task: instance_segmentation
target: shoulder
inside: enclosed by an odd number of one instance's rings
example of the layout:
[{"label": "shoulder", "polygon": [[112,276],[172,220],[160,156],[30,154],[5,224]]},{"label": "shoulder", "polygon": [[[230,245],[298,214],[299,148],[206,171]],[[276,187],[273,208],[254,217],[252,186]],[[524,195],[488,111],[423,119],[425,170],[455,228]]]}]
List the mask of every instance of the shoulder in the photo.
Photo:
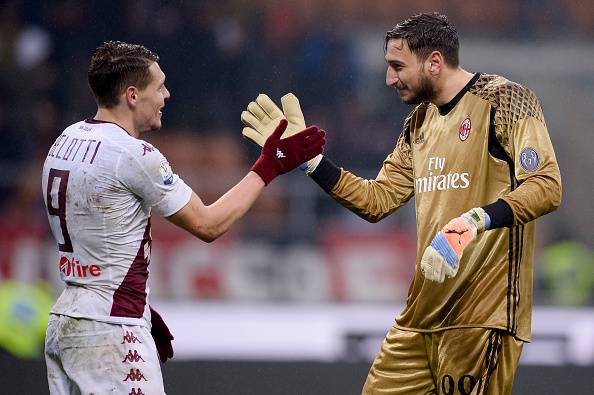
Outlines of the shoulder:
[{"label": "shoulder", "polygon": [[127,158],[138,163],[143,166],[150,166],[156,163],[160,163],[164,158],[163,154],[152,144],[144,140],[128,136],[129,137],[119,142]]},{"label": "shoulder", "polygon": [[515,123],[520,119],[527,117],[534,117],[544,122],[540,103],[538,98],[532,90],[519,83],[507,79],[501,76],[496,75],[482,74],[476,84],[471,88],[470,92],[479,96],[488,101],[503,116],[511,123]]},{"label": "shoulder", "polygon": [[126,172],[137,175],[142,172],[148,178],[160,183],[167,185],[173,180],[173,172],[169,163],[165,157],[155,146],[148,142],[143,140],[130,137],[131,140],[126,143],[125,150],[125,160],[121,162],[121,168],[122,172]]}]

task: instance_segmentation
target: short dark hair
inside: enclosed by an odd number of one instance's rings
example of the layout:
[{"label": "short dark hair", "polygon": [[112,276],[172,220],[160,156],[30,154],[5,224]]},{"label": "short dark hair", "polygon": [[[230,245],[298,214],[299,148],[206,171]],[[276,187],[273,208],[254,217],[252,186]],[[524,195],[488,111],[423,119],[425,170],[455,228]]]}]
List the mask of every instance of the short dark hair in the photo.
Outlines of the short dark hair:
[{"label": "short dark hair", "polygon": [[391,30],[386,33],[385,44],[385,51],[387,48],[388,42],[393,39],[402,39],[406,41],[410,49],[420,60],[424,60],[434,51],[438,51],[442,53],[446,64],[452,67],[457,67],[459,64],[459,41],[457,31],[449,22],[446,16],[436,12],[434,13],[423,13],[415,15],[398,24]]},{"label": "short dark hair", "polygon": [[97,103],[101,107],[111,108],[117,105],[121,94],[128,86],[135,86],[139,89],[145,88],[150,82],[150,75],[149,68],[153,62],[158,62],[159,56],[142,45],[130,44],[118,41],[105,42],[95,49],[88,70],[88,81]]}]

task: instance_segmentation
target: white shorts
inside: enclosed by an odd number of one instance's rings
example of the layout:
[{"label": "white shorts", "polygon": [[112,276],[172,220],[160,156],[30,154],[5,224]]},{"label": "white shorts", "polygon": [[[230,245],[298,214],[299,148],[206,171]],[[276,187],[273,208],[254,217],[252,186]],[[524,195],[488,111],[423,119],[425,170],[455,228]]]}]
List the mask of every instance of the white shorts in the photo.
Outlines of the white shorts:
[{"label": "white shorts", "polygon": [[87,394],[160,395],[165,393],[157,350],[149,329],[145,327],[114,324],[51,314],[48,324],[45,343],[45,354],[50,394]]}]

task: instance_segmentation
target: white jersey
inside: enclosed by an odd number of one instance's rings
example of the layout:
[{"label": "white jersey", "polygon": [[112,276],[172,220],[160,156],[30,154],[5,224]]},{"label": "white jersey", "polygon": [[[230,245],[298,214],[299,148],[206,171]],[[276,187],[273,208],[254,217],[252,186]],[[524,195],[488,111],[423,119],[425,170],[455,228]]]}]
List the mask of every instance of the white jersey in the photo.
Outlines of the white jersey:
[{"label": "white jersey", "polygon": [[59,256],[57,268],[67,285],[52,309],[52,313],[129,325],[149,325],[150,315],[147,300],[149,289],[147,282],[151,248],[150,217],[152,208],[163,217],[173,215],[189,202],[192,191],[171,169],[166,159],[156,148],[144,141],[133,137],[116,124],[88,119],[74,124],[65,129],[50,149],[43,167],[42,187],[51,229],[58,244]]}]

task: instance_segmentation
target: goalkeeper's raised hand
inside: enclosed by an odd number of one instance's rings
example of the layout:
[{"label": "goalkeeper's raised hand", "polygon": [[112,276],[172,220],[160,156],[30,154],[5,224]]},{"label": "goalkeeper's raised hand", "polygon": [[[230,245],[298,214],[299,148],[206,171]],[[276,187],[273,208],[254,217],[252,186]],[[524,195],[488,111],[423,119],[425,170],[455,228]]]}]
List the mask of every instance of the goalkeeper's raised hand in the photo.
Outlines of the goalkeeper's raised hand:
[{"label": "goalkeeper's raised hand", "polygon": [[[248,104],[247,110],[242,112],[241,117],[242,122],[245,126],[242,132],[243,136],[247,139],[262,147],[267,138],[271,135],[279,123],[281,119],[286,119],[288,123],[286,130],[282,136],[284,138],[290,137],[306,128],[306,126],[303,114],[300,107],[299,101],[294,94],[288,93],[281,98],[282,110],[265,94],[261,94],[253,101]],[[322,158],[321,154],[309,160],[299,167],[308,174],[313,171]]]},{"label": "goalkeeper's raised hand", "polygon": [[489,228],[490,224],[490,219],[487,213],[481,208],[474,208],[458,217],[453,219],[445,225],[443,229],[439,231],[430,244],[425,250],[421,259],[421,269],[425,277],[430,280],[442,283],[446,277],[454,277],[457,273],[459,267],[459,263],[465,248],[476,236]]},{"label": "goalkeeper's raised hand", "polygon": [[252,167],[251,170],[258,174],[267,186],[276,176],[290,171],[318,155],[322,153],[325,142],[325,132],[319,129],[315,126],[311,126],[288,137],[283,139],[280,138],[287,129],[288,121],[283,118],[269,137],[268,137],[263,145],[261,154],[259,158]]}]

